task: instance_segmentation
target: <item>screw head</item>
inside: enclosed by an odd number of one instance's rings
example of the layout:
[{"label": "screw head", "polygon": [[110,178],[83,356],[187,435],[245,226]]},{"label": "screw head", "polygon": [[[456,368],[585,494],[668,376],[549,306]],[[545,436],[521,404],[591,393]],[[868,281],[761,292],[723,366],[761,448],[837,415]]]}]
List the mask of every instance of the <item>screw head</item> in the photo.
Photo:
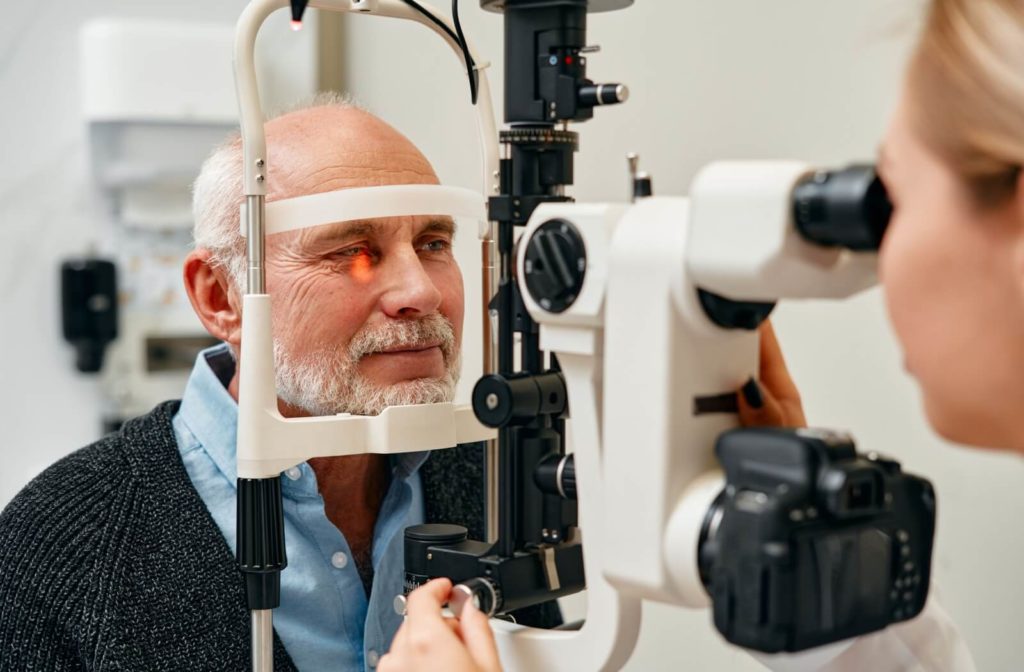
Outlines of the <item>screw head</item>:
[{"label": "screw head", "polygon": [[489,410],[493,410],[496,409],[499,403],[499,398],[495,393],[491,393],[487,395],[485,401],[486,405]]},{"label": "screw head", "polygon": [[403,595],[399,595],[394,598],[393,603],[393,608],[396,614],[404,617],[406,613],[407,601],[406,597]]}]

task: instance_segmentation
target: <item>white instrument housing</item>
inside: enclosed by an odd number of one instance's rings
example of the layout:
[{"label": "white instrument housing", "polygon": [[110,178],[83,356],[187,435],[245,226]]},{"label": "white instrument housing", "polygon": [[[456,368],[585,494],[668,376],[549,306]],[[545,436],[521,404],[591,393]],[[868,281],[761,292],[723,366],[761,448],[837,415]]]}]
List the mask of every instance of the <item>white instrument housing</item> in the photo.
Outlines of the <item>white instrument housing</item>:
[{"label": "white instrument housing", "polygon": [[[793,220],[792,189],[813,170],[804,164],[789,162],[714,163],[697,176],[690,198],[648,197],[629,207],[591,204],[546,206],[537,210],[520,244],[519,273],[524,278],[525,244],[534,228],[555,217],[572,223],[586,243],[587,268],[579,299],[563,313],[549,313],[524,291],[524,303],[540,326],[542,347],[569,361],[584,343],[570,331],[590,324],[600,360],[587,382],[566,373],[574,429],[588,409],[578,404],[579,388],[597,377],[600,425],[598,442],[574,441],[577,459],[590,452],[599,458],[603,512],[597,522],[581,500],[581,518],[585,518],[588,589],[594,579],[589,560],[598,553],[605,577],[622,595],[691,607],[708,605],[697,562],[699,537],[708,508],[723,486],[713,451],[717,436],[739,424],[735,412],[697,413],[696,398],[731,395],[758,372],[758,333],[722,328],[708,318],[697,294],[701,289],[735,301],[773,302],[786,298],[845,298],[875,283],[876,254],[820,248],[801,239]],[[579,476],[581,494],[593,487],[590,478]],[[604,309],[592,306],[600,296]]]}]

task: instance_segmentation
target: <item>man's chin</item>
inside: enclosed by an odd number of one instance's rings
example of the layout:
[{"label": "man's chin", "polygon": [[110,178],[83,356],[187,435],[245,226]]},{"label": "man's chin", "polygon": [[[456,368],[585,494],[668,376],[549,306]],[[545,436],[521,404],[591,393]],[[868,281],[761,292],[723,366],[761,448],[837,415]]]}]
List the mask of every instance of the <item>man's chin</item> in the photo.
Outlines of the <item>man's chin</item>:
[{"label": "man's chin", "polygon": [[359,361],[358,370],[361,376],[377,385],[392,385],[424,379],[438,379],[445,376],[446,370],[444,355],[440,347],[435,346],[422,349],[374,353],[363,356]]},{"label": "man's chin", "polygon": [[378,415],[387,407],[448,402],[453,398],[455,385],[450,378],[429,378],[425,377],[402,380],[382,385],[367,381],[355,386],[349,405],[352,413],[363,415]]}]

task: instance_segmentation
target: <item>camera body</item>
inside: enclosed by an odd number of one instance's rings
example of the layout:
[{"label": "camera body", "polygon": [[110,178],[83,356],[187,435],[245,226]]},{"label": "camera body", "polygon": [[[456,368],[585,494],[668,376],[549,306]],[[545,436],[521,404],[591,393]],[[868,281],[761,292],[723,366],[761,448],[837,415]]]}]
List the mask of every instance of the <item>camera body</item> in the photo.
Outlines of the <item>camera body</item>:
[{"label": "camera body", "polygon": [[726,475],[726,485],[705,517],[698,553],[701,578],[712,600],[714,625],[731,644],[770,653],[794,652],[865,634],[916,616],[924,607],[928,592],[936,508],[934,490],[927,480],[902,472],[899,463],[872,454],[860,455],[848,435],[820,430],[759,428],[727,431],[717,440],[716,453]]}]

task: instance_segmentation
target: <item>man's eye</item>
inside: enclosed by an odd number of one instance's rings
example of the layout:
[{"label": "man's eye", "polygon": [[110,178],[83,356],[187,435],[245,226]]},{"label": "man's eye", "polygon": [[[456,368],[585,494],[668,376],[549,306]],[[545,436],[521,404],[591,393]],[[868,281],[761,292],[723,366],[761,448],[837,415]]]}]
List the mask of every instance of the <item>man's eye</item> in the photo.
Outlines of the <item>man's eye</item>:
[{"label": "man's eye", "polygon": [[436,239],[423,243],[420,248],[430,252],[444,252],[451,248],[451,242],[443,239]]},{"label": "man's eye", "polygon": [[332,256],[339,257],[344,257],[351,258],[361,256],[365,254],[369,254],[369,248],[366,246],[359,245],[361,246],[353,246],[345,248],[334,253]]}]

